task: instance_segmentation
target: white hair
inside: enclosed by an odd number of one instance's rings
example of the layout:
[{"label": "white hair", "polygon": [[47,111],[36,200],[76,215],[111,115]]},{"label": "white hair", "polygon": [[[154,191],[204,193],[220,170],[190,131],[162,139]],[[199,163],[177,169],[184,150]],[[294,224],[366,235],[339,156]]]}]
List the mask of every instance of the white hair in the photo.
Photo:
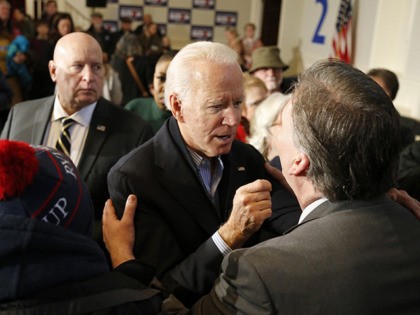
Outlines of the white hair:
[{"label": "white hair", "polygon": [[239,69],[240,67],[237,60],[237,53],[226,45],[219,43],[203,41],[199,41],[187,45],[179,51],[171,62],[167,70],[165,88],[165,103],[167,107],[170,107],[169,96],[172,94],[177,94],[178,98],[182,100],[187,97],[190,91],[192,81],[197,78],[198,70],[197,64],[202,63],[208,63],[218,65],[237,65]]},{"label": "white hair", "polygon": [[252,145],[266,158],[268,157],[266,155],[268,147],[268,143],[267,139],[269,135],[269,129],[270,127],[291,97],[290,95],[285,95],[281,93],[275,92],[266,98],[256,109],[253,117],[251,123],[251,136],[248,142]]}]

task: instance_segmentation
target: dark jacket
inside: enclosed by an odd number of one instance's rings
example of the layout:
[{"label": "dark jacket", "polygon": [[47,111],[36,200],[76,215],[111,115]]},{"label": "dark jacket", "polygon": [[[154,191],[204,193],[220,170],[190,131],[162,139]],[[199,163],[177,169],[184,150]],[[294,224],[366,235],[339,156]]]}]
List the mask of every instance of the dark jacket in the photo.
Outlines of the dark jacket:
[{"label": "dark jacket", "polygon": [[0,214],[0,260],[2,264],[0,272],[0,314],[155,314],[160,310],[161,297],[158,291],[146,288],[153,275],[153,271],[150,267],[144,266],[135,261],[126,262],[110,272],[103,252],[95,242],[87,237],[67,229],[37,220],[19,216]]},{"label": "dark jacket", "polygon": [[[234,141],[230,153],[221,156],[224,166],[223,174],[218,189],[219,203],[215,205],[204,188],[194,163],[186,148],[175,119],[171,116],[153,138],[121,159],[111,170],[108,176],[109,192],[117,210],[121,215],[128,194],[136,194],[140,202],[136,214],[136,235],[135,254],[138,259],[156,268],[157,274],[167,289],[188,305],[198,296],[204,294],[210,289],[219,273],[222,256],[211,237],[228,218],[232,209],[232,202],[236,191],[239,187],[258,179],[266,178],[263,156],[252,147],[239,141]],[[282,186],[277,188],[284,190],[283,209],[281,205],[272,217],[281,217],[277,212],[300,211],[296,199],[288,194]],[[274,222],[267,222],[266,227],[276,231],[278,236],[285,230],[279,231]],[[247,245],[258,243],[260,234],[256,233]]]}]

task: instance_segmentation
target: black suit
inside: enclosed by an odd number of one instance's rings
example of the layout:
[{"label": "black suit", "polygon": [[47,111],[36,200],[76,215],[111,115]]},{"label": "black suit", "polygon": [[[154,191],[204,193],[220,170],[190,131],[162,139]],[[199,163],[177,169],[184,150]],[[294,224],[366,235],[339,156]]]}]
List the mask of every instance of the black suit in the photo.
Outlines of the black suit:
[{"label": "black suit", "polygon": [[[101,220],[104,203],[109,197],[106,178],[109,170],[118,160],[122,156],[152,137],[152,129],[146,122],[136,115],[116,106],[100,97],[93,113],[87,137],[78,165],[78,170],[88,186],[94,205],[96,222]],[[4,139],[23,141],[38,145],[42,144],[52,113],[54,101],[54,96],[17,104],[10,110],[6,124],[0,137]]]},{"label": "black suit", "polygon": [[[194,293],[200,296],[209,290],[218,274],[223,257],[211,237],[228,218],[231,212],[233,198],[237,189],[244,184],[266,177],[263,159],[259,152],[249,145],[237,141],[233,143],[231,152],[221,157],[224,165],[223,175],[218,188],[219,203],[215,206],[201,183],[201,179],[180,134],[176,120],[171,116],[152,140],[131,152],[120,160],[111,170],[108,177],[109,190],[119,215],[122,211],[128,194],[136,194],[140,203],[137,210],[135,255],[138,259],[155,267],[158,275],[168,290],[173,292],[188,305],[193,299]],[[287,205],[282,210],[300,212],[296,200],[283,190]],[[259,237],[258,232],[248,244],[255,244]]]}]

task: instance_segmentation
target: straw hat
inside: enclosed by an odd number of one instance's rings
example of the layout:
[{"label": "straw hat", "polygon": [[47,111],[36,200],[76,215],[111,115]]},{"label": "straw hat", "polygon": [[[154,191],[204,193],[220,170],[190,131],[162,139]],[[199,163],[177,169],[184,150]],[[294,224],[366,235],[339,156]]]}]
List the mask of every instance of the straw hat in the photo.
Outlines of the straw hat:
[{"label": "straw hat", "polygon": [[252,66],[249,71],[250,73],[254,72],[259,69],[264,68],[282,68],[283,71],[285,71],[290,67],[281,60],[280,55],[280,49],[275,46],[264,46],[257,49],[253,51],[252,56]]}]

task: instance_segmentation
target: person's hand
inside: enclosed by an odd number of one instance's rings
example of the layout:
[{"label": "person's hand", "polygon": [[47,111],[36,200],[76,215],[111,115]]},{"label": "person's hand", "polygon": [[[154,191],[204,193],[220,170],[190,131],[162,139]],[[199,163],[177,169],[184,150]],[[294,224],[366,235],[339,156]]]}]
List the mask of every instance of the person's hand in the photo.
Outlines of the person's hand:
[{"label": "person's hand", "polygon": [[130,195],[127,199],[123,215],[121,220],[118,219],[113,205],[112,200],[108,199],[104,208],[102,221],[103,239],[107,249],[111,257],[111,261],[114,268],[122,263],[135,258],[133,252],[133,250],[135,239],[134,216],[137,204],[137,199],[135,195]]},{"label": "person's hand", "polygon": [[266,219],[270,217],[272,213],[271,206],[271,199],[270,195],[271,187],[271,183],[266,180],[257,180],[241,187],[236,192],[233,202],[233,208],[230,216],[228,220],[218,231],[220,235],[227,245],[232,249],[240,248],[261,226]]},{"label": "person's hand", "polygon": [[292,189],[286,180],[283,174],[282,175],[282,171],[277,168],[273,166],[268,163],[265,163],[265,167],[267,172],[275,179],[281,183],[286,189],[294,195],[294,193]]},{"label": "person's hand", "polygon": [[419,220],[420,218],[420,202],[416,199],[410,196],[407,192],[403,190],[399,190],[395,188],[393,188],[388,191],[388,195],[391,199],[400,204],[411,211]]},{"label": "person's hand", "polygon": [[26,55],[24,53],[18,52],[17,52],[15,56],[12,58],[15,63],[20,64],[24,63],[26,59]]}]

